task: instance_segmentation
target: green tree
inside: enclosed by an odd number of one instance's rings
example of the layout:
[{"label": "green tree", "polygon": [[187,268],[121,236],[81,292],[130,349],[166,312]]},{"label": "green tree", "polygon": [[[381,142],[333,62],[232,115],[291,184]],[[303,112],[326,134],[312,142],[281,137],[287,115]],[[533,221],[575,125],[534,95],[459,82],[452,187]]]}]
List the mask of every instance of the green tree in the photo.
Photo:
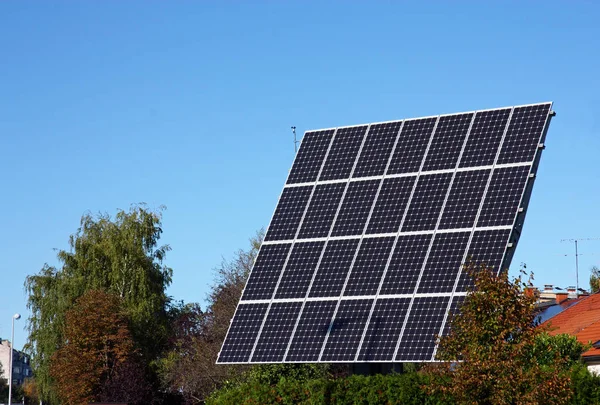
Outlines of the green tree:
[{"label": "green tree", "polygon": [[432,383],[428,388],[431,393],[447,395],[460,404],[566,404],[572,394],[570,386],[569,369],[570,360],[563,352],[573,352],[568,347],[562,352],[542,338],[544,331],[535,324],[535,306],[538,294],[527,288],[531,281],[523,283],[521,276],[511,281],[506,271],[497,276],[483,267],[469,266],[466,270],[474,279],[474,290],[467,295],[459,313],[453,316],[449,334],[441,339],[437,356],[441,362],[432,365],[426,369],[432,377]]},{"label": "green tree", "polygon": [[169,298],[164,291],[171,282],[172,269],[163,264],[166,254],[170,249],[169,245],[158,246],[161,233],[162,207],[155,212],[142,205],[135,205],[128,211],[119,210],[113,219],[107,213],[95,216],[87,214],[82,217],[79,230],[69,238],[70,250],[58,250],[59,268],[45,264],[40,272],[27,278],[25,283],[31,315],[28,321],[29,335],[27,348],[32,355],[32,362],[40,395],[45,401],[56,403],[57,396],[49,370],[50,360],[55,351],[61,347],[64,341],[65,314],[87,290],[102,290],[116,295],[122,299],[124,308],[131,322],[131,331],[135,343],[147,363],[157,359],[166,342],[168,331],[167,309]]},{"label": "green tree", "polygon": [[589,280],[591,292],[596,293],[600,291],[600,270],[597,266],[593,266],[591,269],[590,280]]}]

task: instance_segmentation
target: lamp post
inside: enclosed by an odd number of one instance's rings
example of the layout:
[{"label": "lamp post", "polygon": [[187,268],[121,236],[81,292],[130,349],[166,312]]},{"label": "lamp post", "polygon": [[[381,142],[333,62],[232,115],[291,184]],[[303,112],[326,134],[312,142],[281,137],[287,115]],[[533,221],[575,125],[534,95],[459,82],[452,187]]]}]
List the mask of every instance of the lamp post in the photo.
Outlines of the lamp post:
[{"label": "lamp post", "polygon": [[13,362],[14,340],[14,324],[15,320],[19,320],[21,316],[21,315],[17,313],[13,315],[12,320],[11,344],[11,348],[9,362],[9,384],[8,405],[11,405],[12,398],[12,384],[13,366]]}]

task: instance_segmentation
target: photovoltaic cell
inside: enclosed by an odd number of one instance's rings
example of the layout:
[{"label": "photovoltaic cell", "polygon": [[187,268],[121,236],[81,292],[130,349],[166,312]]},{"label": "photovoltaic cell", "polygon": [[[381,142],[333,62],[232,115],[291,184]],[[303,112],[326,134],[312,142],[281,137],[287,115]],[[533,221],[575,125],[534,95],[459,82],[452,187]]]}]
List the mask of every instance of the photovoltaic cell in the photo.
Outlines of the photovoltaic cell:
[{"label": "photovoltaic cell", "polygon": [[437,336],[440,330],[449,300],[449,297],[419,297],[414,299],[414,302],[408,317],[403,335],[402,335],[395,361],[404,362],[430,361],[434,352]]},{"label": "photovoltaic cell", "polygon": [[452,176],[451,172],[439,174],[426,175],[419,177],[402,229],[403,232],[431,230],[435,228]]},{"label": "photovoltaic cell", "polygon": [[219,356],[220,362],[244,362],[248,361],[262,322],[268,306],[268,304],[239,304],[234,318],[229,329],[227,337],[220,352]]},{"label": "photovoltaic cell", "polygon": [[424,155],[435,125],[437,118],[424,118],[426,119],[407,120],[402,128],[395,151],[389,166],[387,174],[392,174],[413,173],[419,171]]},{"label": "photovoltaic cell", "polygon": [[410,299],[404,298],[393,298],[389,299],[381,299],[377,300],[375,307],[368,326],[358,359],[360,361],[392,361],[396,345],[398,341]]},{"label": "photovoltaic cell", "polygon": [[354,360],[366,323],[373,300],[362,299],[360,300],[342,300],[339,307],[332,325],[328,340],[323,352],[321,361],[349,361]]},{"label": "photovoltaic cell", "polygon": [[313,188],[312,186],[303,186],[284,189],[272,219],[267,233],[265,237],[265,241],[293,239],[297,231],[298,226],[305,210]]},{"label": "photovoltaic cell", "polygon": [[347,183],[336,183],[334,184],[326,184],[317,186],[304,218],[301,229],[298,236],[300,238],[307,238],[324,237],[328,235],[330,229],[344,191]]},{"label": "photovoltaic cell", "polygon": [[302,303],[298,302],[289,302],[284,303],[274,303],[271,307],[262,330],[261,334],[251,360],[255,362],[278,362],[282,361],[292,333],[295,322],[299,314]]},{"label": "photovoltaic cell", "polygon": [[361,235],[363,231],[381,180],[368,180],[350,182],[339,213],[333,228],[332,236],[337,236]]},{"label": "photovoltaic cell", "polygon": [[458,172],[455,177],[447,200],[445,206],[439,227],[439,229],[455,229],[471,227],[473,226],[490,173],[490,170],[479,170],[473,171]]},{"label": "photovoltaic cell", "polygon": [[245,288],[219,357],[218,363],[376,361],[431,361],[436,352],[436,334],[448,332],[447,310],[455,311],[472,284],[463,268],[466,262],[485,263],[495,272],[508,265],[520,233],[532,183],[529,173],[537,168],[549,119],[551,103],[532,105],[317,131],[306,133]]},{"label": "photovoltaic cell", "polygon": [[302,140],[301,144],[288,178],[287,184],[311,182],[316,181],[320,169],[322,165],[333,136],[334,130],[307,132]]},{"label": "photovoltaic cell", "polygon": [[368,131],[367,138],[357,162],[353,176],[355,178],[371,176],[378,176],[383,175],[390,156],[400,128],[401,122],[388,123],[372,125]]},{"label": "photovoltaic cell", "polygon": [[529,175],[530,166],[519,166],[517,167],[499,168],[494,171],[484,202],[477,226],[481,227],[490,226],[512,225]]},{"label": "photovoltaic cell", "polygon": [[529,106],[515,108],[511,120],[504,142],[501,149],[498,161],[499,164],[506,163],[529,162],[533,160],[535,152],[538,147],[542,133],[550,112],[551,103]]},{"label": "photovoltaic cell", "polygon": [[372,295],[376,293],[393,245],[394,237],[387,237],[385,238],[364,238],[360,247],[345,290],[344,295],[349,296]]},{"label": "photovoltaic cell", "polygon": [[387,178],[384,180],[371,216],[366,233],[371,234],[397,232],[400,226],[403,215],[415,181],[416,181],[416,176],[407,177]]},{"label": "photovoltaic cell", "polygon": [[444,328],[442,332],[442,336],[448,336],[450,331],[450,325],[452,320],[454,316],[458,315],[460,311],[459,310],[463,302],[464,302],[465,296],[454,296],[451,303],[450,308]]},{"label": "photovoltaic cell", "polygon": [[324,242],[304,242],[302,243],[297,243],[293,246],[292,251],[276,293],[275,299],[294,298],[304,298],[308,289],[309,284],[324,246]]},{"label": "photovoltaic cell", "polygon": [[301,315],[294,335],[291,342],[287,356],[285,360],[292,362],[314,362],[318,361],[321,349],[328,331],[337,301],[307,301]]},{"label": "photovoltaic cell", "polygon": [[245,287],[241,300],[271,299],[276,285],[291,247],[291,243],[284,244],[264,245],[261,248],[252,270],[252,275],[249,279]]},{"label": "photovoltaic cell", "polygon": [[467,143],[460,162],[460,167],[484,166],[493,164],[510,114],[511,108],[504,109],[479,112],[476,115],[475,120],[471,129]]},{"label": "photovoltaic cell", "polygon": [[[469,264],[477,266],[484,266],[497,274],[499,273],[502,259],[508,243],[511,230],[507,229],[498,230],[476,231],[473,235],[469,248],[465,264]],[[457,287],[457,291],[464,292],[473,285],[472,280],[468,277],[467,273],[463,271],[460,278],[459,283]]]},{"label": "photovoltaic cell", "polygon": [[359,239],[349,239],[345,240],[334,240],[329,242],[322,257],[317,274],[313,282],[309,296],[312,297],[336,297],[340,295],[343,285],[351,266],[359,241]]},{"label": "photovoltaic cell", "polygon": [[454,233],[441,233],[436,235],[422,275],[418,289],[418,293],[445,293],[452,292],[458,273],[461,267],[469,236],[469,232],[458,232]]},{"label": "photovoltaic cell", "polygon": [[341,128],[337,131],[332,145],[319,179],[320,181],[342,179],[349,177],[353,166],[367,130],[368,126],[356,126],[358,127]]},{"label": "photovoltaic cell", "polygon": [[431,234],[423,235],[409,235],[399,237],[393,253],[392,259],[389,265],[380,294],[388,295],[397,294],[411,294],[414,292],[418,278],[432,238]]},{"label": "photovoltaic cell", "polygon": [[471,122],[473,113],[445,116],[440,118],[429,150],[427,155],[423,169],[425,171],[455,168]]}]

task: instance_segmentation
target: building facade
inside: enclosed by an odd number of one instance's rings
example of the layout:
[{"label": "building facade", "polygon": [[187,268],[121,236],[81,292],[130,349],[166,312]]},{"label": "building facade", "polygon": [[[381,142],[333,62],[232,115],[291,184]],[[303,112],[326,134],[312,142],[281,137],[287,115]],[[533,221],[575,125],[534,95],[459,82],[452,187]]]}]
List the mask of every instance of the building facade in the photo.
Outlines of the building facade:
[{"label": "building facade", "polygon": [[12,349],[11,341],[5,340],[0,340],[0,361],[2,372],[1,378],[8,380],[9,376],[10,350],[13,350],[13,376],[12,374],[13,385],[21,385],[25,379],[32,376],[32,370],[30,364],[30,359],[28,355],[20,351]]}]

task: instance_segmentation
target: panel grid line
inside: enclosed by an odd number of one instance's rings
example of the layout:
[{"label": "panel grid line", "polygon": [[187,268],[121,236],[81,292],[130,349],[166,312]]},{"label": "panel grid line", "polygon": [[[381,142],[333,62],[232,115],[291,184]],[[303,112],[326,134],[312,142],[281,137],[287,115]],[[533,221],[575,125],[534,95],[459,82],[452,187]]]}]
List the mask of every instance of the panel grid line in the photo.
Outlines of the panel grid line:
[{"label": "panel grid line", "polygon": [[319,356],[318,361],[321,361],[325,349],[341,302],[357,258],[363,241],[367,231],[370,220],[376,205],[379,194],[383,185],[386,173],[393,158],[395,150],[404,127],[405,121],[402,122],[397,134],[382,176],[377,193],[371,206],[369,214],[363,228],[363,230],[360,238],[351,264],[345,279],[336,308],[334,310]]},{"label": "panel grid line", "polygon": [[468,129],[455,165],[455,169],[453,173],[441,208],[427,252],[423,261],[423,264],[415,286],[414,292],[407,310],[392,359],[393,362],[397,357],[398,353],[411,312],[415,299],[415,295],[418,291],[422,277],[425,271],[434,242],[436,234],[444,212],[445,206],[451,191],[453,182],[456,175],[456,171],[459,167],[461,159],[468,141],[469,136],[474,123],[477,116],[477,112],[475,112],[472,117],[471,122]]},{"label": "panel grid line", "polygon": [[366,130],[359,148],[351,170],[348,179],[344,179],[347,183],[338,206],[327,236],[324,240],[325,242],[316,266],[314,270],[307,290],[293,328],[282,361],[285,362],[295,335],[299,323],[305,307],[306,302],[309,297],[313,284],[320,267],[323,257],[325,253],[334,228],[335,224],[343,203],[345,195],[349,187],[350,180],[358,162],[364,145],[369,135],[371,126],[369,125]]},{"label": "panel grid line", "polygon": [[452,313],[467,295],[472,282],[465,274],[465,261],[472,257],[475,262],[489,263],[497,272],[510,265],[525,217],[546,135],[553,114],[551,102],[526,105],[306,131],[287,176],[261,245],[258,250],[217,358],[219,364],[320,363],[324,362],[365,363],[436,361],[440,336],[447,334]]},{"label": "panel grid line", "polygon": [[[395,238],[382,275],[372,304],[369,313],[355,356],[355,361],[357,361],[361,351],[363,343],[371,321],[381,290],[391,262],[393,258],[395,249],[398,241],[406,218],[408,214],[410,205],[419,181],[421,174],[421,169],[423,168],[428,155],[429,149],[433,141],[441,116],[438,116],[434,125],[422,158],[419,170],[416,174],[416,177],[399,225],[398,230],[395,235]],[[408,317],[409,312],[408,308],[404,318]],[[386,174],[389,167],[389,163],[386,169]],[[393,158],[393,152],[390,160]]]},{"label": "panel grid line", "polygon": [[[277,208],[277,206],[285,190],[285,185],[289,179],[291,172],[292,168],[289,168],[288,174],[284,183],[284,187],[281,192],[272,213],[271,218],[264,233],[265,237],[273,221]],[[264,240],[258,250],[256,255],[255,260],[249,273],[247,280],[249,280],[252,275],[256,261],[261,252],[263,246],[267,244]],[[231,328],[228,328],[220,349],[217,355],[217,362],[218,362],[220,354],[227,339],[229,335]],[[231,319],[230,320],[230,326],[236,316],[239,306],[240,302],[237,306]],[[305,136],[308,131],[305,131],[305,134],[300,142],[298,150],[299,150],[305,138]],[[240,299],[242,295],[243,296],[247,283],[241,291]],[[330,147],[333,142],[333,135],[329,147]],[[297,157],[297,153],[294,156],[295,159]]]},{"label": "panel grid line", "polygon": [[[435,293],[420,293],[412,294],[414,293],[392,294],[381,294],[377,296],[382,299],[401,298],[412,298],[414,296],[418,298],[425,297],[451,297],[453,292],[439,293]],[[335,301],[341,298],[337,296],[332,296],[328,297],[319,297],[297,298],[274,299],[272,303],[305,302],[328,301]],[[340,299],[343,301],[348,300],[373,299],[376,297],[375,295],[361,295],[357,296],[344,296]],[[240,305],[259,304],[268,304],[272,300],[262,300],[259,299],[255,300],[247,300],[239,303]],[[466,296],[467,292],[456,292],[454,296]]]},{"label": "panel grid line", "polygon": [[[314,185],[300,221],[296,230],[295,238],[291,245],[274,289],[265,314],[261,324],[248,359],[249,363],[251,361],[255,351],[263,329],[269,314],[272,304],[277,292],[277,290],[282,279],[288,262],[292,254],[295,244],[295,240],[298,236],[301,230],[304,219],[309,209],[312,198],[314,196],[317,186]],[[318,179],[325,165],[329,152],[330,151],[336,136],[337,130],[335,130],[332,136],[323,160],[319,169],[316,179]]]},{"label": "panel grid line", "polygon": [[[553,114],[553,103],[548,103],[550,104],[548,114],[538,141],[538,146],[535,152],[534,157],[531,163],[530,176],[531,174],[531,170],[536,170],[536,159],[539,159],[543,150],[540,146],[545,137],[547,131]],[[524,195],[527,189],[528,181],[524,186],[523,191],[519,203],[519,208],[526,208],[526,206],[523,206],[523,201]],[[516,222],[519,218],[519,212],[514,216],[511,228],[514,231],[516,227]],[[503,254],[502,258],[500,262],[501,267],[507,255],[506,249]],[[523,106],[515,107],[512,109],[515,109]],[[495,167],[504,166],[500,164]],[[509,235],[509,240],[513,236]],[[514,245],[513,249],[517,247]]]},{"label": "panel grid line", "polygon": [[[463,263],[466,261],[479,218],[482,211],[493,176],[494,172],[497,168],[504,168],[503,164],[497,164],[510,126],[515,109],[520,107],[513,107],[511,111],[499,145],[497,151],[483,196],[482,196],[474,224],[473,230],[468,241],[463,258]],[[456,291],[462,272],[462,266],[457,275],[453,288],[452,295],[448,305],[439,333],[441,337],[448,319],[448,316],[454,296],[457,296]],[[519,201],[519,207],[521,207],[523,196],[530,180],[528,179],[524,184]],[[508,250],[505,248],[500,261],[498,271],[498,275],[502,270],[502,265]],[[544,124],[544,129],[540,135],[540,140],[544,136],[544,132],[547,128],[551,116],[549,113]],[[531,166],[530,173],[533,168],[533,164],[539,152],[538,147],[531,162],[527,163],[527,166]],[[514,215],[513,222],[509,229],[514,229],[519,214]],[[436,344],[433,353],[432,360],[434,360],[440,344]],[[508,244],[511,234],[506,241],[506,244]],[[551,104],[549,110],[551,110]]]},{"label": "panel grid line", "polygon": [[[492,167],[499,168],[504,168],[526,166],[531,165],[533,161],[518,162],[510,163],[502,163],[494,165],[472,166],[447,169],[426,170],[419,172],[418,171],[405,173],[386,174],[385,177],[387,179],[407,177],[413,177],[420,173],[422,175],[428,175],[461,172],[479,171],[492,169]],[[350,178],[349,181],[354,182],[383,179],[383,175],[378,175],[376,176],[370,176]],[[341,179],[327,180],[321,180],[316,182],[317,185],[343,183],[349,180],[346,177]],[[284,185],[284,188],[291,188],[307,186],[311,186],[316,184],[312,182],[304,183],[293,183]]]},{"label": "panel grid line", "polygon": [[[476,226],[483,208],[489,187],[492,180],[495,169],[495,166],[498,160],[507,133],[511,122],[514,110],[514,106],[511,110],[504,129],[502,137],[498,146],[492,167],[489,174],[483,194],[481,198],[477,213],[473,224],[473,228],[470,234],[461,262],[464,264],[466,260],[475,231]],[[453,294],[448,303],[446,312],[439,330],[438,337],[442,334],[445,326],[452,302],[454,294],[458,285],[462,272],[463,265],[461,264],[454,283],[452,292]],[[439,345],[436,343],[432,356],[432,360],[435,359]]]},{"label": "panel grid line", "polygon": [[[435,230],[431,229],[432,230],[410,231],[389,233],[369,234],[364,234],[364,239],[379,238],[395,237],[398,235],[401,237],[405,236],[422,235],[433,234]],[[360,239],[362,235],[344,235],[340,236],[323,237],[309,238],[301,238],[295,239],[295,242],[310,242],[344,240]],[[493,226],[489,226],[475,227],[475,231],[480,231],[501,230],[512,229],[512,225],[497,225]],[[447,229],[439,229],[434,233],[438,234],[451,233],[471,232],[474,228],[449,228]],[[265,245],[275,245],[289,243],[293,243],[293,238],[288,240],[268,241],[262,243]]]}]

